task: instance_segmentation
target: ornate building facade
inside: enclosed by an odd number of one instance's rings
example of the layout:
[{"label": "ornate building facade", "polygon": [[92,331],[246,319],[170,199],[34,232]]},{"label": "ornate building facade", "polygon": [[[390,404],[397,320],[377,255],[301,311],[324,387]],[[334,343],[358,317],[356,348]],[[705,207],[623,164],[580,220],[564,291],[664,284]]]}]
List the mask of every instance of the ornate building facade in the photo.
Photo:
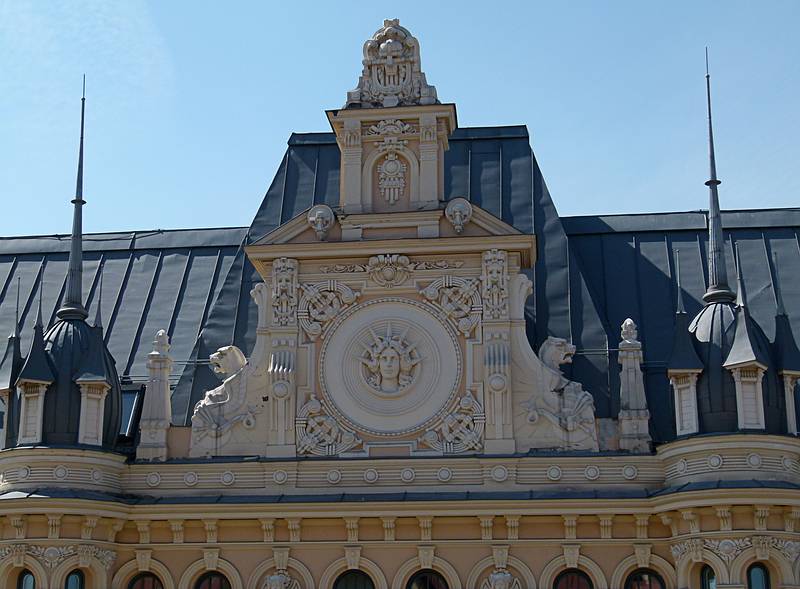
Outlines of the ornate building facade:
[{"label": "ornate building facade", "polygon": [[343,108],[326,111],[333,133],[294,135],[278,172],[249,228],[82,236],[82,136],[72,235],[68,238],[8,238],[0,243],[0,318],[12,333],[0,365],[4,448],[0,454],[0,586],[20,589],[648,589],[800,587],[800,441],[797,437],[800,315],[800,218],[797,211],[720,212],[709,103],[709,213],[559,218],[522,127],[459,128],[454,104],[442,102],[422,71],[419,41],[395,20],[387,20],[363,46],[363,71]]}]

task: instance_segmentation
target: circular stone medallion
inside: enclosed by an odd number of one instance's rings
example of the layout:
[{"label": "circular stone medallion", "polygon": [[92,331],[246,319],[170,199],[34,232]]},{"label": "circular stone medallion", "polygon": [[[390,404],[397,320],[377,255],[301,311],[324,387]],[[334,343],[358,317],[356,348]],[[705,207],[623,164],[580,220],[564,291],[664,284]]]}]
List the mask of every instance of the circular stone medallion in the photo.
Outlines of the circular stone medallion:
[{"label": "circular stone medallion", "polygon": [[384,298],[365,302],[350,309],[337,319],[324,341],[320,354],[320,384],[327,404],[336,417],[357,430],[379,436],[403,435],[425,429],[449,407],[457,392],[461,378],[462,360],[458,337],[450,327],[440,320],[423,303],[401,298]]}]

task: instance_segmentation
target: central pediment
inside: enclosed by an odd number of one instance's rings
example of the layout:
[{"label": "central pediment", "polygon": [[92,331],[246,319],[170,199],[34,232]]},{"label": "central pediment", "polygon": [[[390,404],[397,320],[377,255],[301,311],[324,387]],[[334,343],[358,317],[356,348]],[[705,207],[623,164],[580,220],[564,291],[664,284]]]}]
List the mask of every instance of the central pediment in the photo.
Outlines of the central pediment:
[{"label": "central pediment", "polygon": [[318,258],[343,258],[379,254],[387,252],[457,254],[482,251],[495,247],[520,252],[522,267],[532,267],[535,260],[535,237],[522,232],[486,211],[460,198],[452,201],[443,209],[386,213],[343,214],[323,205],[316,205],[245,248],[255,267],[265,270],[262,264],[283,256],[301,259]]}]

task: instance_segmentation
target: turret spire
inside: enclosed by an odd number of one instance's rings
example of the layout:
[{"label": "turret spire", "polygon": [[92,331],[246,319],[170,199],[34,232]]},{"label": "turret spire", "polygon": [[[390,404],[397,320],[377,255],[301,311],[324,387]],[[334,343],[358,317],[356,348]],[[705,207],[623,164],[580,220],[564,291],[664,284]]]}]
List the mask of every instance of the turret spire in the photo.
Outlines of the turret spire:
[{"label": "turret spire", "polygon": [[708,127],[709,157],[709,180],[705,182],[709,189],[709,203],[708,226],[709,237],[708,248],[708,259],[709,281],[707,290],[703,297],[705,303],[722,302],[734,302],[735,296],[728,284],[727,273],[723,248],[724,244],[719,203],[718,186],[721,182],[717,177],[713,134],[710,87],[710,76],[708,66],[708,51],[706,47],[706,80]]},{"label": "turret spire", "polygon": [[676,250],[676,275],[677,297],[677,306],[676,313],[686,313],[681,283],[680,253],[680,250]]},{"label": "turret spire", "polygon": [[17,277],[17,282],[16,303],[15,312],[15,320],[14,329],[10,337],[20,338],[20,332],[19,328],[20,322],[20,315],[19,311],[20,307],[20,299],[21,281],[21,277]]},{"label": "turret spire", "polygon": [[81,101],[81,115],[79,151],[75,198],[71,201],[74,206],[66,295],[62,307],[58,310],[57,315],[60,319],[85,319],[88,315],[82,303],[82,207],[85,203],[83,199],[83,165],[84,143],[85,93],[85,74],[83,80],[83,91]]}]

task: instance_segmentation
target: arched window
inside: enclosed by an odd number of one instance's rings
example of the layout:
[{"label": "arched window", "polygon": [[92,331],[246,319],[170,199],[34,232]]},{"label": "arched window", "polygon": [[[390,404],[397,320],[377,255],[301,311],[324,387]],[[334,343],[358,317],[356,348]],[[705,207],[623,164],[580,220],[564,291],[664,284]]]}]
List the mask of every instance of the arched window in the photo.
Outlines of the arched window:
[{"label": "arched window", "polygon": [[701,589],[716,589],[716,575],[713,569],[708,565],[704,565],[700,573]]},{"label": "arched window", "polygon": [[639,569],[630,574],[627,579],[625,585],[625,589],[667,589],[661,577],[653,571],[648,569]]},{"label": "arched window", "polygon": [[67,575],[67,579],[64,583],[64,589],[86,589],[86,579],[83,575],[83,571],[78,571],[80,570],[76,569]]},{"label": "arched window", "polygon": [[26,569],[21,572],[18,577],[17,582],[17,589],[35,589],[36,585],[34,575],[30,571]]},{"label": "arched window", "polygon": [[406,589],[449,589],[446,581],[439,573],[433,570],[427,569],[425,570],[420,570],[411,577],[406,586]]},{"label": "arched window", "polygon": [[348,570],[341,574],[336,580],[333,586],[333,589],[374,589],[374,584],[371,578],[365,573],[359,570]]},{"label": "arched window", "polygon": [[554,583],[553,589],[593,589],[593,585],[589,577],[583,572],[577,569],[569,569],[559,574]]},{"label": "arched window", "polygon": [[750,566],[747,572],[747,585],[748,589],[771,589],[770,580],[768,571],[764,565],[759,563],[757,563]]},{"label": "arched window", "polygon": [[137,575],[130,582],[127,589],[163,589],[163,586],[159,578],[154,574],[145,572]]},{"label": "arched window", "polygon": [[74,570],[70,572],[65,581],[64,589],[85,589],[85,578],[83,572],[79,570]]},{"label": "arched window", "polygon": [[214,572],[209,572],[202,575],[195,584],[195,589],[231,589],[230,581],[221,573],[216,571]]}]

